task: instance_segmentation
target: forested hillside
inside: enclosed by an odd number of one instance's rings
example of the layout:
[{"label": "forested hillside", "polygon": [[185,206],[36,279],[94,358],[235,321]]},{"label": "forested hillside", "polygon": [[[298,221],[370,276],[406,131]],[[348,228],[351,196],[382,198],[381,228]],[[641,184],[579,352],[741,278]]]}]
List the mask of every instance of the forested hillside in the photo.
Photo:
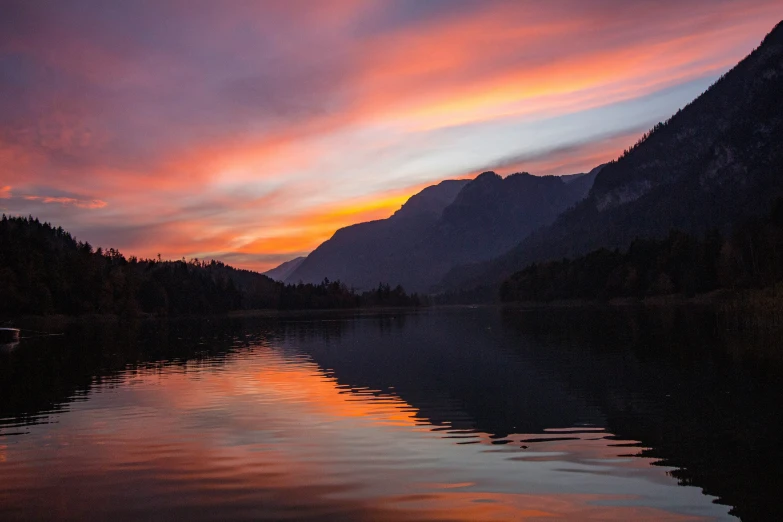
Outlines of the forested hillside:
[{"label": "forested hillside", "polygon": [[387,285],[380,285],[374,290],[359,294],[338,281],[315,284],[286,285],[254,272],[236,269],[218,261],[141,259],[125,256],[115,249],[93,248],[88,242],[80,242],[64,230],[33,218],[8,217],[3,214],[0,226],[0,317],[11,317],[24,314],[60,314],[73,315],[99,313],[134,315],[139,313],[172,314],[216,313],[244,309],[284,309],[347,308],[367,306],[412,306],[420,304],[418,296],[408,296],[401,287],[391,288]]},{"label": "forested hillside", "polygon": [[674,230],[664,239],[638,239],[625,251],[600,249],[578,258],[534,264],[515,274],[501,285],[501,297],[502,301],[545,301],[569,299],[604,299],[622,297],[641,298],[660,295],[681,294],[689,296],[721,289],[748,289],[771,288],[774,295],[778,283],[783,279],[783,198],[776,201],[770,214],[764,217],[750,220],[737,227],[732,234],[724,239],[716,229],[701,237]]}]

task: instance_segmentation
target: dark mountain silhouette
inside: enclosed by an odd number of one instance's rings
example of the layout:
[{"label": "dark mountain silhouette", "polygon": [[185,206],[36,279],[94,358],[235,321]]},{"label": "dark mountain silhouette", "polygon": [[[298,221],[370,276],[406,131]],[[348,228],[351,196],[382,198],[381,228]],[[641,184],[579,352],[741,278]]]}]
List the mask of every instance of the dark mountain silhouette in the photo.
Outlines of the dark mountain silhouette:
[{"label": "dark mountain silhouette", "polygon": [[340,229],[328,240],[311,253],[287,279],[291,283],[320,281],[325,278],[338,279],[358,288],[373,288],[381,281],[397,284],[403,282],[398,276],[399,271],[397,267],[406,262],[406,255],[439,219],[445,207],[451,203],[460,191],[471,180],[447,180],[429,187],[412,197],[393,215],[387,219],[378,220],[357,224]]},{"label": "dark mountain silhouette", "polygon": [[582,195],[582,199],[588,195],[593,185],[598,173],[602,170],[606,164],[603,164],[589,171],[591,172],[559,176],[565,183],[571,185],[571,189]]},{"label": "dark mountain silhouette", "polygon": [[759,47],[700,96],[665,122],[657,125],[618,159],[605,166],[597,176],[588,197],[573,209],[563,214],[553,225],[530,236],[509,252],[490,262],[458,267],[450,272],[439,285],[440,290],[470,292],[477,296],[495,295],[500,281],[531,263],[582,254],[598,248],[625,248],[637,237],[662,238],[673,229],[700,235],[713,228],[726,232],[734,224],[769,210],[773,199],[783,194],[783,53],[783,24],[778,24]]},{"label": "dark mountain silhouette", "polygon": [[558,215],[586,196],[589,186],[583,181],[592,181],[599,169],[569,184],[555,176],[536,176],[526,173],[513,174],[504,179],[492,172],[483,173],[461,191],[453,203],[444,209],[442,217],[408,256],[409,263],[404,267],[410,275],[418,275],[416,282],[418,288],[427,288],[457,264],[477,262],[490,259],[507,251],[535,230],[553,222]]},{"label": "dark mountain silhouette", "polygon": [[427,187],[420,192],[410,197],[406,202],[392,217],[397,219],[431,217],[438,219],[446,207],[452,203],[463,188],[470,183],[470,180],[446,180],[436,185]]},{"label": "dark mountain silhouette", "polygon": [[284,262],[276,267],[261,274],[264,275],[276,281],[284,282],[301,264],[306,257],[304,256],[300,256],[288,261]]},{"label": "dark mountain silhouette", "polygon": [[380,281],[387,281],[417,292],[428,288],[457,264],[488,260],[510,249],[537,228],[551,223],[559,214],[585,197],[599,168],[589,173],[570,177],[567,182],[556,176],[537,176],[521,173],[502,178],[493,172],[485,172],[473,180],[445,181],[414,196],[390,218],[351,226],[338,230],[334,236],[316,249],[289,278],[288,282],[316,282],[324,278],[339,279],[360,289],[372,288]]}]

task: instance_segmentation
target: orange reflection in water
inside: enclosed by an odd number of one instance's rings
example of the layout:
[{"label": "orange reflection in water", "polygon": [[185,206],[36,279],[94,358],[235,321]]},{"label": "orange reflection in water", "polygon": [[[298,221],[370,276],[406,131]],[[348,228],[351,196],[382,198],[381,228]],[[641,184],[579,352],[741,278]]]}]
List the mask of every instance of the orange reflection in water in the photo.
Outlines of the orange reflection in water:
[{"label": "orange reflection in water", "polygon": [[[474,445],[460,446],[441,427],[436,432],[402,398],[372,390],[347,388],[304,356],[286,356],[275,348],[255,347],[228,358],[126,373],[119,382],[98,387],[85,402],[72,403],[69,411],[51,418],[51,423],[34,426],[7,446],[0,479],[0,514],[29,518],[81,519],[110,517],[114,520],[146,518],[233,519],[436,520],[686,520],[699,519],[643,505],[635,493],[612,491],[613,486],[638,482],[638,489],[665,490],[675,498],[688,492],[642,458],[615,459],[629,448],[613,448],[600,429],[557,430],[544,435],[516,435],[510,438],[515,446],[495,446],[487,434],[473,433]],[[594,472],[597,492],[586,494],[551,479],[571,470],[574,480]],[[526,452],[518,448],[523,443],[540,445]],[[537,443],[531,438],[556,439]]]}]

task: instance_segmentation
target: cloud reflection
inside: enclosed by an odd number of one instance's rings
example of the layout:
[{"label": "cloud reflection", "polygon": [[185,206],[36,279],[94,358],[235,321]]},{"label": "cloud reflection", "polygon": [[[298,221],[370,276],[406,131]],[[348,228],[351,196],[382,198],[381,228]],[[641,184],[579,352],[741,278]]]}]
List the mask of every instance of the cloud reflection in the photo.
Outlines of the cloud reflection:
[{"label": "cloud reflection", "polygon": [[[297,519],[386,520],[517,520],[542,518],[612,520],[692,520],[696,518],[653,507],[658,502],[670,507],[700,499],[710,505],[697,489],[678,487],[662,468],[649,466],[649,458],[618,458],[617,441],[607,440],[601,430],[560,430],[535,443],[525,434],[530,450],[495,445],[487,434],[472,433],[478,444],[463,446],[441,427],[435,429],[412,407],[392,393],[343,386],[306,357],[263,344],[238,351],[226,358],[128,371],[94,389],[84,402],[74,402],[52,422],[34,426],[3,450],[5,471],[0,477],[0,511],[25,516],[55,516],[61,519],[110,516],[116,520],[134,519],[153,512],[169,518],[209,519],[215,514],[234,519],[275,519],[294,514]],[[47,474],[40,474],[39,462],[47,463]],[[563,481],[563,473],[572,473],[572,481]]]}]

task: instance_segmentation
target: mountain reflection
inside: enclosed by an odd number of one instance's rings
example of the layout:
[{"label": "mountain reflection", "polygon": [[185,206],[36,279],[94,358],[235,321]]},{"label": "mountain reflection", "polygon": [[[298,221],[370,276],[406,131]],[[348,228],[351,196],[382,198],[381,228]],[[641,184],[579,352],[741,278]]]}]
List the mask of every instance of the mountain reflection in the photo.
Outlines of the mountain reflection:
[{"label": "mountain reflection", "polygon": [[729,355],[708,315],[660,317],[651,312],[471,310],[459,309],[400,314],[302,316],[283,318],[234,318],[132,324],[70,324],[65,338],[39,339],[0,356],[0,515],[21,518],[137,518],[382,520],[386,519],[501,520],[532,518],[668,520],[727,517],[727,509],[715,504],[697,488],[681,488],[676,483],[700,486],[746,520],[761,520],[780,509],[772,501],[777,466],[759,466],[758,459],[780,460],[769,416],[780,397],[765,386],[777,375],[775,365]]}]

